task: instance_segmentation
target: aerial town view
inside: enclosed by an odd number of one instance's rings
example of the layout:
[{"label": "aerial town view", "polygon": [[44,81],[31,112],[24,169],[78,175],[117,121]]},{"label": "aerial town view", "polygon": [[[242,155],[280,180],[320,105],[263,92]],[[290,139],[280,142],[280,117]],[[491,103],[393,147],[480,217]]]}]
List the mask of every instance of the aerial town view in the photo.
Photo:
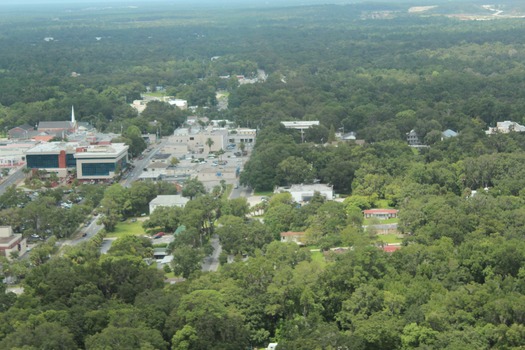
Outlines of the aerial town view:
[{"label": "aerial town view", "polygon": [[267,0],[205,0],[111,1],[24,0],[0,2],[0,315],[0,349],[99,350],[294,350],[525,349],[525,43],[525,2],[513,0],[489,3],[472,0],[369,1]]}]

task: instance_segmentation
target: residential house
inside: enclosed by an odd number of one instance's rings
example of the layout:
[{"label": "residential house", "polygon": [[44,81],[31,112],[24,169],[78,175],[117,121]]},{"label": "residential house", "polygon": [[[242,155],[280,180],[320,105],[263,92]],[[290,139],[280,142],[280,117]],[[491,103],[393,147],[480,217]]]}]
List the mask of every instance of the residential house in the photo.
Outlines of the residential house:
[{"label": "residential house", "polygon": [[285,232],[280,232],[281,242],[286,243],[295,243],[299,245],[304,245],[305,239],[305,232],[295,232],[289,231]]},{"label": "residential house", "polygon": [[369,210],[364,210],[363,213],[365,218],[376,218],[382,220],[393,218],[397,218],[398,214],[398,210],[394,209],[367,209]]},{"label": "residential house", "polygon": [[509,121],[504,121],[502,122],[498,122],[496,123],[496,127],[489,127],[489,129],[484,132],[488,135],[499,133],[520,132],[525,132],[525,126],[519,124],[515,122]]},{"label": "residential house", "polygon": [[413,129],[408,133],[407,134],[407,141],[410,146],[421,146],[422,144],[421,140],[420,140],[418,135],[414,129]]}]

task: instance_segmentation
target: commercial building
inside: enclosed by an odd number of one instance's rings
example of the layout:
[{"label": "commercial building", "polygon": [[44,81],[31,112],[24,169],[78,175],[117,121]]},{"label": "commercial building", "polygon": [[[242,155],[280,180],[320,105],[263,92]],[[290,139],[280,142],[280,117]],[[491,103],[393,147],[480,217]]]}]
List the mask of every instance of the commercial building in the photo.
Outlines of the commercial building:
[{"label": "commercial building", "polygon": [[74,155],[76,161],[77,179],[108,179],[112,178],[122,170],[126,168],[128,164],[128,151],[129,147],[123,143],[115,143],[107,145],[93,145],[76,148]]},{"label": "commercial building", "polygon": [[51,172],[56,173],[58,177],[66,177],[69,170],[76,169],[76,174],[78,179],[109,179],[114,177],[119,171],[127,166],[128,160],[128,146],[122,143],[117,143],[105,145],[91,145],[87,146],[74,142],[52,142],[37,145],[26,152],[27,169],[39,169]]}]

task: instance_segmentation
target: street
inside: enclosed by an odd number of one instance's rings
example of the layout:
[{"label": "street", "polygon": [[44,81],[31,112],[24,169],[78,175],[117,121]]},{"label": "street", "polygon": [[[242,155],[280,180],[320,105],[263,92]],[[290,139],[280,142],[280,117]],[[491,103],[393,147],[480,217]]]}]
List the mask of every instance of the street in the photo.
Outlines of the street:
[{"label": "street", "polygon": [[133,182],[136,181],[141,174],[143,170],[149,163],[152,157],[159,152],[159,150],[163,148],[167,141],[167,139],[162,139],[143,159],[135,159],[134,164],[135,168],[131,171],[127,177],[122,183],[124,187],[130,187]]},{"label": "street", "polygon": [[202,263],[202,271],[207,272],[213,271],[217,271],[217,270],[219,266],[219,257],[222,251],[222,248],[220,244],[219,239],[217,235],[215,235],[211,238],[210,242],[212,246],[214,249],[213,253],[209,256],[205,257]]},{"label": "street", "polygon": [[23,170],[26,167],[20,167],[6,178],[5,181],[0,184],[0,195],[4,193],[7,189],[9,187],[16,184],[20,181],[25,177]]}]

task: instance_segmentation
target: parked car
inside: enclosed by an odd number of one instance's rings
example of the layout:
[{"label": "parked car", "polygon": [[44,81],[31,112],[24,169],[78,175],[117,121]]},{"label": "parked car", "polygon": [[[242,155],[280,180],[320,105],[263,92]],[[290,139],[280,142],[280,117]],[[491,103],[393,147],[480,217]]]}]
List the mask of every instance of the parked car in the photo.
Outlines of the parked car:
[{"label": "parked car", "polygon": [[154,237],[154,239],[157,239],[162,237],[166,234],[163,232],[158,232]]}]

